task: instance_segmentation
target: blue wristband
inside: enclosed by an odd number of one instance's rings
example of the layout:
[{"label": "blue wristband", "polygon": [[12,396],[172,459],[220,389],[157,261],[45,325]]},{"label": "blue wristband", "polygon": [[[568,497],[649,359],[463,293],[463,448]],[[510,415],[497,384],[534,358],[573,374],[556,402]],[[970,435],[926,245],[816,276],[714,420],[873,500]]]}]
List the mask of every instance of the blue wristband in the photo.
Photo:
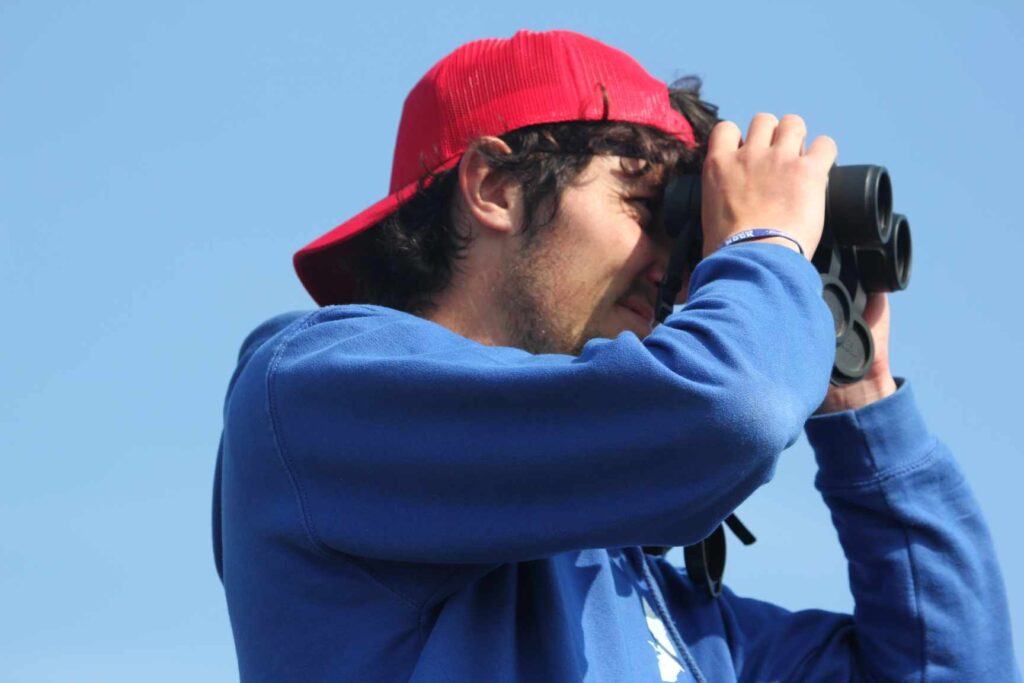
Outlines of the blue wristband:
[{"label": "blue wristband", "polygon": [[742,231],[731,236],[721,243],[720,248],[747,241],[771,237],[776,237],[788,240],[796,245],[801,255],[805,255],[802,245],[794,238],[788,234],[779,230],[762,228],[755,228]]}]

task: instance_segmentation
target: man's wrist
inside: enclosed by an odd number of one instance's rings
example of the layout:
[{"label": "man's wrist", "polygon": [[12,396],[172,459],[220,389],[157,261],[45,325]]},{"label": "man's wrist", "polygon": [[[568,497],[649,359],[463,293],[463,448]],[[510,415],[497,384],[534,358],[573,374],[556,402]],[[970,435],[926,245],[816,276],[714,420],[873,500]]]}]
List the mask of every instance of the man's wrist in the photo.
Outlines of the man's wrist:
[{"label": "man's wrist", "polygon": [[821,415],[858,409],[876,402],[894,394],[898,387],[891,373],[877,378],[867,377],[853,384],[836,387],[830,387],[826,399],[814,414]]},{"label": "man's wrist", "polygon": [[789,243],[790,248],[794,248],[802,255],[806,255],[802,245],[795,237],[781,230],[773,228],[751,228],[734,233],[726,238],[720,246],[720,248],[744,242],[753,241],[759,241],[765,239],[774,239],[776,243],[782,244]]},{"label": "man's wrist", "polygon": [[769,243],[783,246],[806,257],[808,257],[799,241],[789,235],[773,229],[758,229],[745,230],[735,233],[713,248],[711,252],[705,253],[706,256],[726,247],[739,244],[756,243]]},{"label": "man's wrist", "polygon": [[805,424],[805,430],[819,466],[818,487],[844,486],[869,480],[882,473],[896,471],[927,456],[934,449],[935,437],[930,434],[917,408],[909,382],[899,379],[896,393],[858,409],[812,416]]},{"label": "man's wrist", "polygon": [[766,243],[777,244],[785,247],[797,253],[804,255],[800,246],[799,243],[794,240],[780,237],[762,237],[748,241],[759,243]]}]

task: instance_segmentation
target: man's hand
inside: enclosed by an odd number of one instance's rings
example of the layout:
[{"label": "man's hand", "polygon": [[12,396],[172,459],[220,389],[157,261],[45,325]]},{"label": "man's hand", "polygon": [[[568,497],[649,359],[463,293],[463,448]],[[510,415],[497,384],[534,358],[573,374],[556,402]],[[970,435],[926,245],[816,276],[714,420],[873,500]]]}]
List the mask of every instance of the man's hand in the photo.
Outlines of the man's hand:
[{"label": "man's hand", "polygon": [[871,367],[863,379],[855,383],[843,386],[830,386],[825,400],[816,414],[830,413],[859,408],[893,394],[897,388],[890,371],[888,347],[890,323],[889,305],[885,293],[870,294],[864,313],[864,318],[873,337],[875,354]]},{"label": "man's hand", "polygon": [[[786,232],[800,243],[808,260],[812,256],[820,240],[823,227],[825,197],[828,174],[836,158],[837,148],[833,140],[826,136],[816,137],[806,154],[803,149],[808,130],[800,116],[786,115],[780,122],[774,115],[762,113],[753,118],[745,141],[741,139],[741,130],[733,123],[725,120],[716,125],[709,138],[707,155],[703,168],[702,220],[704,235],[704,256],[708,256],[729,236],[751,228],[773,228]],[[791,246],[787,239],[772,238],[768,240]]]}]

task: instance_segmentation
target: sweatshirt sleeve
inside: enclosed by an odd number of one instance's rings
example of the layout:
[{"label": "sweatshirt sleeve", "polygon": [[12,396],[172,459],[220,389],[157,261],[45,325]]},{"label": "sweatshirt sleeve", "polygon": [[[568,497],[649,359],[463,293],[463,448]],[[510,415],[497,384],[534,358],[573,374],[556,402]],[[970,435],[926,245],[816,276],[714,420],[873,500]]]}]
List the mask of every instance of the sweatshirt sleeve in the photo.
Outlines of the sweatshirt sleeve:
[{"label": "sweatshirt sleeve", "polygon": [[642,342],[631,333],[588,343],[580,356],[540,355],[479,345],[411,315],[391,315],[382,328],[364,327],[354,335],[325,308],[285,334],[268,363],[265,402],[276,450],[293,484],[309,536],[322,547],[368,557],[423,562],[502,562],[531,559],[573,549],[647,544],[678,545],[697,541],[770,476],[779,453],[796,439],[804,422],[824,397],[834,349],[831,318],[820,296],[820,277],[805,260],[782,246],[750,244],[727,248],[704,260],[693,274],[689,302]]},{"label": "sweatshirt sleeve", "polygon": [[895,394],[859,410],[814,417],[807,424],[807,432],[819,465],[817,484],[829,507],[848,563],[855,608],[852,616],[813,610],[791,613],[772,605],[728,595],[721,608],[741,680],[843,680],[1020,681],[1013,654],[1007,600],[992,542],[980,510],[949,450],[928,432],[905,382]]}]

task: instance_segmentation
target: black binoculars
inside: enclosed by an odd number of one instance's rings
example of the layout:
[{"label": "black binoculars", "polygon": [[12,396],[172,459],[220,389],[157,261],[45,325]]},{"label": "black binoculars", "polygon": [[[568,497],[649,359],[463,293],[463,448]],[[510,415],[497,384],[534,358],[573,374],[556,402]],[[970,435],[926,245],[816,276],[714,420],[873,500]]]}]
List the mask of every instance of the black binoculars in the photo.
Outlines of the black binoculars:
[{"label": "black binoculars", "polygon": [[[866,374],[874,357],[873,339],[863,317],[869,293],[901,291],[907,287],[911,271],[912,245],[909,223],[904,215],[892,213],[892,180],[884,167],[871,165],[832,166],[826,192],[825,218],[822,238],[811,260],[821,276],[824,299],[834,318],[836,350],[831,382],[840,385],[856,382]],[[701,179],[699,175],[685,175],[672,178],[665,188],[659,218],[662,229],[673,238],[674,243],[666,275],[659,294],[657,320],[662,321],[671,311],[683,282],[683,273],[692,271],[702,257],[703,241],[701,222]]]},{"label": "black binoculars", "polygon": [[[873,338],[863,317],[869,293],[898,291],[907,288],[911,270],[912,246],[909,224],[905,216],[892,213],[892,180],[884,167],[870,165],[832,166],[826,191],[825,217],[822,238],[811,260],[822,280],[823,297],[834,319],[836,351],[831,377],[832,384],[841,385],[856,382],[866,374],[874,358]],[[701,223],[701,177],[697,175],[673,177],[666,186],[658,216],[659,227],[673,239],[672,251],[659,296],[656,319],[661,322],[670,314],[686,273],[693,271],[703,256],[703,235]],[[721,592],[726,553],[724,526],[728,526],[746,546],[756,540],[733,513],[703,541],[684,548],[684,557],[689,577],[715,597]],[[763,226],[784,229],[786,226]]]}]

